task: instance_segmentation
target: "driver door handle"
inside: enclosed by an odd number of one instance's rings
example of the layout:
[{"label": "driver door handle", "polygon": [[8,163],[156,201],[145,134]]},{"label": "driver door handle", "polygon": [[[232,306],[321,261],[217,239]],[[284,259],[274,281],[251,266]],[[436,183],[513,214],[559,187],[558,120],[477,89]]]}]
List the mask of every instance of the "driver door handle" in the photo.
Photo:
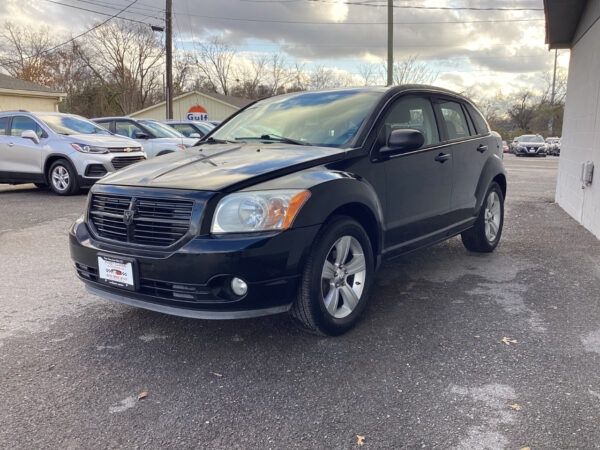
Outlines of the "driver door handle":
[{"label": "driver door handle", "polygon": [[477,149],[478,152],[483,153],[489,148],[487,147],[489,146],[485,145],[482,144],[478,146]]},{"label": "driver door handle", "polygon": [[443,163],[451,158],[451,155],[448,153],[441,153],[435,157],[435,161],[442,163]]}]

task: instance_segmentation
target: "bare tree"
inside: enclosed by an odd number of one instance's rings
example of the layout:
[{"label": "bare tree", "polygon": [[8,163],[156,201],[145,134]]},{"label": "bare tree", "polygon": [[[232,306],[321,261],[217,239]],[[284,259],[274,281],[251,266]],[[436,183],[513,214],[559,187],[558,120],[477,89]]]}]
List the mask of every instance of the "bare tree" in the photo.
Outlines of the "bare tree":
[{"label": "bare tree", "polygon": [[108,97],[107,101],[115,103],[121,112],[127,114],[148,105],[160,91],[161,77],[161,65],[164,49],[160,41],[150,29],[141,24],[122,21],[115,21],[101,27],[86,35],[85,46],[79,49],[79,54],[89,68],[103,87],[112,87],[106,90]]},{"label": "bare tree", "polygon": [[322,65],[318,65],[315,70],[310,73],[310,88],[315,90],[322,89],[333,86],[333,75],[331,70],[327,68]]},{"label": "bare tree", "polygon": [[[436,80],[439,74],[439,71],[434,70],[425,62],[419,60],[417,55],[412,55],[402,59],[398,60],[394,62],[393,73],[394,84],[398,85],[405,84],[431,84]],[[386,65],[382,64],[380,73],[386,73],[387,69]]]},{"label": "bare tree", "polygon": [[284,93],[285,85],[289,83],[292,77],[291,72],[288,67],[286,57],[279,53],[273,53],[270,58],[270,68],[269,66],[270,77],[271,95],[275,95]]},{"label": "bare tree", "polygon": [[248,59],[247,63],[241,64],[237,74],[236,80],[238,84],[232,93],[237,96],[252,99],[259,98],[260,94],[259,90],[259,86],[264,86],[266,75],[268,68],[268,55],[256,55]]},{"label": "bare tree", "polygon": [[232,66],[233,61],[237,51],[231,46],[218,37],[213,37],[208,42],[200,44],[195,60],[195,66],[208,82],[219,89],[224,95],[229,95],[231,87],[233,81]]},{"label": "bare tree", "polygon": [[369,86],[373,85],[377,83],[378,75],[377,65],[372,63],[363,63],[358,66],[358,71],[359,75],[364,81],[364,86]]},{"label": "bare tree", "polygon": [[554,97],[552,97],[553,71],[544,72],[543,78],[544,82],[541,103],[548,103],[552,105],[559,105],[564,103],[566,97],[568,74],[564,68],[557,68],[554,93]]},{"label": "bare tree", "polygon": [[513,104],[508,111],[508,113],[513,122],[516,127],[525,131],[529,131],[531,123],[535,115],[536,107],[533,100],[533,96],[529,91],[525,91],[518,94]]},{"label": "bare tree", "polygon": [[49,66],[53,56],[49,51],[55,44],[51,38],[52,34],[48,27],[37,28],[37,31],[30,27],[18,26],[6,21],[0,31],[0,65],[12,76],[28,81],[49,86],[54,83],[53,74]]}]

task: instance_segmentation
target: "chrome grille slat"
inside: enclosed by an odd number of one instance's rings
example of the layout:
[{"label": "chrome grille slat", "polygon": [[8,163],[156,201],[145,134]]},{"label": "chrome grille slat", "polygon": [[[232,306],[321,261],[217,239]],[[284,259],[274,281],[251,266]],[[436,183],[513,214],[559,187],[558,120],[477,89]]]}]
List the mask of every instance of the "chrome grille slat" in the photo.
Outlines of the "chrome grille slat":
[{"label": "chrome grille slat", "polygon": [[[98,237],[125,242],[156,247],[167,247],[173,244],[183,237],[188,231],[193,210],[193,201],[188,201],[164,199],[137,198],[108,194],[93,194],[88,217],[94,228],[94,232]],[[132,210],[134,215],[129,224],[124,220],[125,213],[130,214]]]}]

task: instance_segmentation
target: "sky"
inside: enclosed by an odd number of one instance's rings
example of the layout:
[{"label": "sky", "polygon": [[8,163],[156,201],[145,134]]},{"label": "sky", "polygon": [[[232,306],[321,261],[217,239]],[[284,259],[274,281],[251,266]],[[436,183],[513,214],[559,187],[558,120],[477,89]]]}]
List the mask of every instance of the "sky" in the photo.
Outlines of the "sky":
[{"label": "sky", "polygon": [[[506,95],[525,89],[539,90],[543,84],[543,76],[552,70],[554,55],[545,44],[543,0],[394,0],[394,56],[398,59],[416,56],[440,74],[434,84],[480,97],[500,92]],[[290,61],[302,63],[307,71],[322,66],[358,76],[360,64],[385,62],[387,55],[387,0],[174,0],[174,43],[177,50],[193,49],[194,44],[218,35],[246,55],[278,52],[285,54]],[[0,5],[0,22],[8,21],[36,26],[46,24],[58,35],[65,37],[79,33],[127,6],[133,0],[1,0]],[[162,25],[165,0],[139,0],[120,15],[154,25]],[[559,67],[568,68],[569,52],[563,49],[559,54]],[[464,10],[465,8],[505,8],[510,10]],[[83,11],[77,7],[95,11]]]}]

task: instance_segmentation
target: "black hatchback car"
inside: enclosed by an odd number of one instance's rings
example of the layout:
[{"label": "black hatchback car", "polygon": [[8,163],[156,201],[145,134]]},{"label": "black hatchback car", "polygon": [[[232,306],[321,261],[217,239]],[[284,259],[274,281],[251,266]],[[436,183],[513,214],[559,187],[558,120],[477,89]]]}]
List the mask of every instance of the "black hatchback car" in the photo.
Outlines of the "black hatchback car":
[{"label": "black hatchback car", "polygon": [[86,212],[70,229],[70,247],[79,277],[84,281],[89,292],[114,301],[178,316],[219,319],[251,317],[288,311],[309,330],[330,335],[343,333],[355,324],[366,308],[376,269],[383,260],[461,234],[464,245],[473,252],[492,252],[502,236],[506,180],[500,139],[491,134],[485,120],[470,100],[446,90],[424,86],[402,86],[391,88],[364,88],[295,93],[264,99],[247,106],[214,130],[199,146],[134,165],[97,182],[90,192]]}]

